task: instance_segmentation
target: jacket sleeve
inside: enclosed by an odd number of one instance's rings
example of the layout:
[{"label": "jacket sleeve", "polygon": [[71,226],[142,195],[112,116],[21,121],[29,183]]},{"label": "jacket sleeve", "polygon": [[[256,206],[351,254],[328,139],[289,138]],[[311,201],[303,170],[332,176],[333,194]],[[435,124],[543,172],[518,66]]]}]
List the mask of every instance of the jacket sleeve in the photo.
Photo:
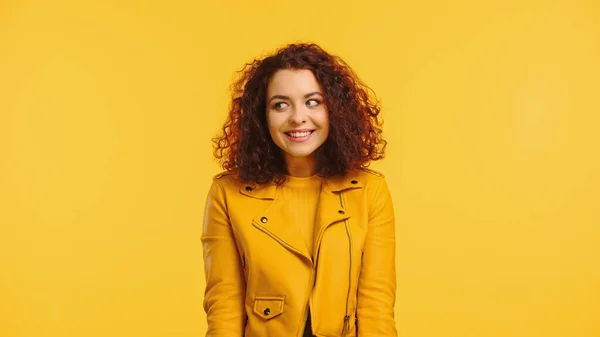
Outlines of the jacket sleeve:
[{"label": "jacket sleeve", "polygon": [[245,280],[231,224],[229,220],[224,190],[216,178],[212,184],[206,201],[203,224],[202,237],[204,266],[206,283],[204,302],[204,307],[207,317],[207,337],[240,337],[244,335],[244,328],[246,317],[244,306],[245,292]]},{"label": "jacket sleeve", "polygon": [[358,337],[387,337],[398,336],[395,325],[394,310],[396,291],[395,255],[395,221],[393,204],[386,181],[382,177],[371,201],[367,234],[363,254],[362,266],[358,286],[358,300],[357,313]]}]

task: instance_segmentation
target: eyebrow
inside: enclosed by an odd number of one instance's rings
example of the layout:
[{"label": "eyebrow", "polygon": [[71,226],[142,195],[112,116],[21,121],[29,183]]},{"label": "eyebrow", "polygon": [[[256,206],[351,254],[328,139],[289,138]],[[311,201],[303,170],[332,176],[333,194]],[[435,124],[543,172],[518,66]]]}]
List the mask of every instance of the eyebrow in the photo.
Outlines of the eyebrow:
[{"label": "eyebrow", "polygon": [[[283,95],[275,95],[271,97],[268,102],[270,102],[275,99],[279,99],[288,100],[290,99],[290,97]],[[305,95],[304,94],[304,98],[308,98],[312,96],[318,95],[322,96],[324,95],[320,92],[316,91],[314,92],[309,93]]]}]

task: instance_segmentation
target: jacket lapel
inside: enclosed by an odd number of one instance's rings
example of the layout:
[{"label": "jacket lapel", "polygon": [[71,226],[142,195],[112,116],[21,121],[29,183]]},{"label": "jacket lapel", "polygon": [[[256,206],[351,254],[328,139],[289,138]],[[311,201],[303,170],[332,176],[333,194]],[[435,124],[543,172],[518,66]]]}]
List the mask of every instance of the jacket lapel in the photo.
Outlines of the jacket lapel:
[{"label": "jacket lapel", "polygon": [[[253,218],[252,222],[255,227],[271,237],[285,247],[308,260],[313,261],[311,256],[299,229],[289,225],[290,223],[288,208],[295,206],[278,197],[278,187],[274,182],[263,185],[248,184],[241,186],[240,193],[249,197],[264,200],[271,200],[270,204]],[[315,216],[314,243],[314,252],[317,254],[323,234],[328,226],[337,222],[349,219],[350,215],[342,201],[340,193],[344,190],[363,187],[362,183],[356,178],[356,174],[352,173],[345,176],[325,179],[322,186]]]},{"label": "jacket lapel", "polygon": [[302,256],[311,262],[312,260],[307,247],[299,229],[290,225],[291,221],[288,217],[289,212],[286,209],[291,206],[281,199],[276,199],[262,212],[253,219],[253,225],[271,237],[290,250]]},{"label": "jacket lapel", "polygon": [[270,183],[263,185],[245,185],[241,187],[240,193],[256,199],[268,200],[272,200],[267,207],[255,216],[252,221],[253,225],[288,249],[310,261],[312,261],[309,251],[302,237],[299,229],[289,225],[291,221],[288,217],[289,213],[287,207],[293,207],[281,198],[277,198],[279,187],[274,183]]},{"label": "jacket lapel", "polygon": [[342,200],[342,192],[349,189],[362,188],[363,184],[356,178],[356,173],[352,172],[342,177],[334,177],[326,179],[322,188],[316,214],[314,236],[314,251],[317,255],[324,232],[327,228],[334,223],[346,220],[351,217],[350,212]]}]

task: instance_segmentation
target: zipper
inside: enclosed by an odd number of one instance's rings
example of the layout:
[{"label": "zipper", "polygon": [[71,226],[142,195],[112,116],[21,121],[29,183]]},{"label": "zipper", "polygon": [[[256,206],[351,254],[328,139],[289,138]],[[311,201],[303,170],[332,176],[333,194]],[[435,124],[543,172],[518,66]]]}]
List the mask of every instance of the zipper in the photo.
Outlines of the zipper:
[{"label": "zipper", "polygon": [[[348,287],[346,300],[346,304],[342,336],[346,336],[346,335],[350,330],[350,323],[349,306],[349,302],[351,293],[352,273],[352,244],[351,233],[348,220],[344,220],[345,227],[348,240],[349,248],[349,258],[348,281]],[[344,206],[342,195],[340,192],[340,203],[343,210]]]},{"label": "zipper", "polygon": [[344,322],[343,337],[350,331],[350,316],[348,312],[349,310],[349,303],[351,292],[351,285],[352,277],[351,273],[352,269],[352,246],[351,235],[348,221],[346,219],[345,223],[346,231],[348,239],[349,245],[349,258],[350,264],[349,262],[348,283],[348,288],[346,302],[346,313],[344,317]]},{"label": "zipper", "polygon": [[[302,318],[301,319],[303,323],[304,324],[301,324],[299,332],[298,337],[302,336],[306,328],[306,324],[308,319],[308,310],[310,307],[310,299],[312,291],[313,285],[316,279],[314,273],[315,275],[314,267],[311,267],[311,274],[309,283],[309,287],[307,292],[306,303]],[[311,328],[312,330],[312,325]]]},{"label": "zipper", "polygon": [[243,253],[241,262],[243,273],[244,273],[245,281],[248,282],[249,276],[249,269],[247,265],[246,264],[246,255],[244,254]]}]

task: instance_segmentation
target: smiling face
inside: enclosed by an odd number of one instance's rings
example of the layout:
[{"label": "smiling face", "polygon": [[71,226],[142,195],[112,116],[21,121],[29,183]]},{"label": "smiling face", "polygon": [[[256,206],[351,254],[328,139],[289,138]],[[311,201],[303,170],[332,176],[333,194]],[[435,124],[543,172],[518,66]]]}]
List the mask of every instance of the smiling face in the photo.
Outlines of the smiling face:
[{"label": "smiling face", "polygon": [[268,83],[266,112],[269,131],[274,142],[285,154],[285,159],[289,171],[291,166],[304,165],[313,167],[301,169],[303,171],[314,171],[314,153],[327,139],[329,132],[329,119],[321,87],[311,70],[302,69],[281,69],[274,74]]}]

